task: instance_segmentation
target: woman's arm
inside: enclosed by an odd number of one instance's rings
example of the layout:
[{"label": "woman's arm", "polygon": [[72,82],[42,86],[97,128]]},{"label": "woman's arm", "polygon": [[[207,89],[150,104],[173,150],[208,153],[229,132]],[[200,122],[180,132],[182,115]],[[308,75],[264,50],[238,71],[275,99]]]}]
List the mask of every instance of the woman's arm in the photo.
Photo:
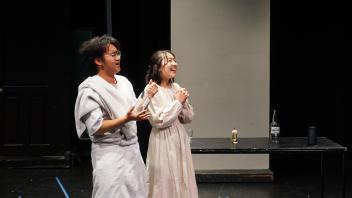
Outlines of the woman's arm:
[{"label": "woman's arm", "polygon": [[135,111],[139,112],[145,109],[146,109],[150,102],[151,98],[155,97],[154,96],[158,91],[158,87],[156,83],[151,80],[150,80],[148,84],[138,98],[136,103],[135,106]]},{"label": "woman's arm", "polygon": [[183,105],[182,111],[181,112],[178,118],[179,118],[180,122],[184,124],[190,123],[193,120],[194,114],[193,108],[189,103],[187,99],[186,101]]},{"label": "woman's arm", "polygon": [[171,126],[173,122],[177,119],[183,108],[183,105],[187,99],[188,96],[188,92],[184,90],[177,90],[174,96],[175,100],[171,102],[167,103],[165,101],[166,99],[162,97],[164,96],[159,95],[151,100],[151,104],[150,104],[148,109],[151,113],[152,114],[149,120],[152,126],[153,126],[157,128],[165,128]]},{"label": "woman's arm", "polygon": [[174,123],[177,118],[178,120],[178,116],[182,110],[182,105],[178,100],[174,100],[174,101],[164,106],[161,106],[162,104],[152,99],[150,105],[149,103],[148,109],[151,113],[149,120],[152,126],[158,128],[166,128],[172,125],[173,121]]}]

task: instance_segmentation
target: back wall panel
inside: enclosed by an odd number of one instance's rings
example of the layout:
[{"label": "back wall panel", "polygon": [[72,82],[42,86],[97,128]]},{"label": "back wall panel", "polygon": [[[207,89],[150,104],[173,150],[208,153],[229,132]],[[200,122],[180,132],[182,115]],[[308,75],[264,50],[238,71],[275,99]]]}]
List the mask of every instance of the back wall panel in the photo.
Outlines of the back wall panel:
[{"label": "back wall panel", "polygon": [[[176,80],[180,85],[189,89],[191,95],[190,101],[195,111],[195,117],[192,123],[186,127],[194,129],[194,137],[230,137],[232,128],[236,127],[239,132],[239,137],[267,137],[269,133],[269,93],[270,11],[270,0],[254,0],[250,1],[242,0],[171,0],[171,49],[175,53],[179,66]],[[197,169],[265,169],[269,167],[269,155],[193,155],[196,170]]]}]

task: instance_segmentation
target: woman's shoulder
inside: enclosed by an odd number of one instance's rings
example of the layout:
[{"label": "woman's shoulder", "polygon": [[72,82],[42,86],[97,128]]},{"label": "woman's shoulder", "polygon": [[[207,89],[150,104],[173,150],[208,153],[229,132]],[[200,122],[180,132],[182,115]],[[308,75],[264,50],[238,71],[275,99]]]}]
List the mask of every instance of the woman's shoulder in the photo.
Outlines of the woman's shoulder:
[{"label": "woman's shoulder", "polygon": [[181,87],[178,83],[174,82],[172,84],[172,88],[173,86],[176,90],[181,89]]}]

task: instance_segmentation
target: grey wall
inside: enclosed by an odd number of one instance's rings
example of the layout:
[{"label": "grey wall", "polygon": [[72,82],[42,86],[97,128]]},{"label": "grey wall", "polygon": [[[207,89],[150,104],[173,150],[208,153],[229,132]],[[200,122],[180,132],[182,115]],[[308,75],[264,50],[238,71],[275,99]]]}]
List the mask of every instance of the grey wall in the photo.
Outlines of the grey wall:
[{"label": "grey wall", "polygon": [[[186,127],[194,129],[194,137],[230,137],[232,128],[237,127],[240,137],[267,137],[269,125],[269,68],[270,0],[171,0],[171,48],[174,53],[179,64],[179,68],[176,80],[180,85],[189,89],[191,95],[190,101],[194,107],[195,113],[194,121]],[[269,155],[193,155],[195,169],[258,169],[269,168]]]}]

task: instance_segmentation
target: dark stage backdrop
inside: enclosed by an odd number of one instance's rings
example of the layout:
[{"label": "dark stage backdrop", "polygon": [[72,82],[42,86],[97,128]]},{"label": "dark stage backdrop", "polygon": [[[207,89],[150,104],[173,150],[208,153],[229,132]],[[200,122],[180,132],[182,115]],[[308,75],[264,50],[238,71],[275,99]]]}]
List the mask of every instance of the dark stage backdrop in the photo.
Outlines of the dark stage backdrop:
[{"label": "dark stage backdrop", "polygon": [[[135,0],[133,1],[112,1],[111,7],[112,15],[112,35],[121,43],[122,59],[122,69],[119,74],[126,76],[132,83],[137,97],[145,87],[144,78],[149,58],[154,51],[161,49],[170,49],[170,1],[149,1]],[[70,17],[73,40],[73,49],[77,50],[80,44],[85,40],[93,36],[104,34],[107,32],[106,21],[106,6],[105,1],[93,0],[79,0],[71,2],[71,8]],[[73,97],[77,94],[76,88],[79,84],[89,73],[86,66],[84,66],[76,50],[74,53],[74,63],[75,72],[73,88]],[[141,150],[143,158],[145,159],[147,150],[150,130],[150,124],[146,121],[138,122],[138,133]],[[74,129],[74,123],[71,123],[72,133],[72,148],[75,153],[83,154],[89,154],[90,148],[90,141],[83,142],[77,139]]]},{"label": "dark stage backdrop", "polygon": [[[351,14],[348,10],[347,1],[330,2],[324,1],[290,2],[272,0],[271,5],[271,84],[270,88],[271,104],[271,109],[278,109],[282,136],[307,136],[307,126],[313,125],[318,127],[318,135],[327,137],[349,148],[351,146],[349,125],[351,118],[351,100],[349,92],[351,83],[350,73],[347,68],[352,65],[349,57],[351,42],[351,32],[349,28]],[[283,159],[273,160],[273,165],[279,167]],[[332,164],[337,162],[332,159]],[[349,151],[349,158],[352,158]],[[308,163],[300,163],[307,165]]]},{"label": "dark stage backdrop", "polygon": [[0,90],[0,157],[17,157],[21,158],[35,156],[64,156],[66,152],[70,150],[70,116],[72,112],[69,106],[71,92],[68,88],[72,86],[70,75],[71,69],[69,46],[69,7],[65,1],[35,2],[29,1],[10,1],[5,3],[1,3],[0,10]]},{"label": "dark stage backdrop", "polygon": [[[3,91],[0,96],[0,130],[1,156],[8,154],[6,148],[11,148],[11,152],[18,155],[29,154],[37,155],[44,154],[60,155],[69,150],[81,154],[90,152],[89,143],[77,139],[73,119],[73,108],[78,84],[88,75],[88,69],[82,64],[77,52],[78,47],[81,42],[93,36],[106,33],[105,8],[105,1],[95,0],[56,0],[44,3],[26,2],[18,3],[9,1],[1,6],[0,18],[2,26],[0,30],[0,88],[6,91],[7,87],[12,87],[11,95],[5,95],[9,101],[5,101]],[[349,71],[346,67],[352,65],[349,56],[352,35],[349,29],[351,15],[348,11],[347,1],[325,3],[320,1],[298,2],[287,2],[272,0],[271,5],[271,50],[270,109],[278,109],[282,131],[281,136],[305,136],[307,125],[317,125],[319,136],[325,136],[350,148],[349,129],[351,107]],[[135,0],[131,1],[112,1],[112,33],[122,44],[122,75],[127,76],[134,85],[136,94],[140,93],[145,84],[143,79],[149,57],[156,49],[170,49],[170,0],[162,1],[150,1]],[[149,134],[149,123],[139,123],[139,135],[143,157],[145,157]]]},{"label": "dark stage backdrop", "polygon": [[[9,2],[0,6],[1,25],[0,34],[0,130],[0,156],[11,156],[20,158],[38,156],[63,156],[70,152],[84,156],[90,153],[90,142],[78,140],[74,126],[73,109],[79,83],[85,79],[90,73],[78,54],[78,47],[84,41],[94,36],[106,33],[106,1],[96,0],[57,0],[48,2]],[[148,60],[152,53],[159,49],[170,49],[170,1],[155,2],[139,1],[111,1],[113,35],[122,43],[122,74],[129,78],[134,86],[137,95],[145,87],[144,78]],[[150,127],[147,122],[139,123],[141,148],[144,158],[146,153]]]}]

